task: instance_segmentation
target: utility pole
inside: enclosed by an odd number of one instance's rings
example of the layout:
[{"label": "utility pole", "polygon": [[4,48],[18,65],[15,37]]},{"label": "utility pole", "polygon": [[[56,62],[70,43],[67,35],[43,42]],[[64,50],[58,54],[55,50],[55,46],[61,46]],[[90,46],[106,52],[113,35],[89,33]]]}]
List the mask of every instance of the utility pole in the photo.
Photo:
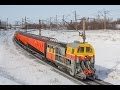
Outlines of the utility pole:
[{"label": "utility pole", "polygon": [[22,25],[21,29],[23,29],[23,17],[22,20]]},{"label": "utility pole", "polygon": [[39,18],[39,38],[41,35],[41,20]]},{"label": "utility pole", "polygon": [[25,27],[25,32],[27,32],[27,27],[26,16],[25,17],[25,23],[26,29]]},{"label": "utility pole", "polygon": [[58,29],[57,20],[57,14],[56,17],[56,29]]},{"label": "utility pole", "polygon": [[83,21],[83,43],[85,43],[86,37],[85,30],[85,26],[86,20],[84,16]]},{"label": "utility pole", "polygon": [[7,20],[7,24],[6,28],[8,29],[8,17]]},{"label": "utility pole", "polygon": [[75,28],[77,31],[77,19],[76,10],[75,13]]},{"label": "utility pole", "polygon": [[78,30],[79,34],[79,37],[80,35],[83,39],[83,43],[85,43],[86,37],[85,31],[86,27],[85,29],[86,23],[86,18],[84,16],[82,19],[78,19],[78,20],[82,20],[83,24],[83,32],[81,34]]},{"label": "utility pole", "polygon": [[50,31],[51,29],[51,16],[50,18]]},{"label": "utility pole", "polygon": [[62,18],[63,24],[63,29],[65,29],[65,16],[63,14],[63,20]]}]

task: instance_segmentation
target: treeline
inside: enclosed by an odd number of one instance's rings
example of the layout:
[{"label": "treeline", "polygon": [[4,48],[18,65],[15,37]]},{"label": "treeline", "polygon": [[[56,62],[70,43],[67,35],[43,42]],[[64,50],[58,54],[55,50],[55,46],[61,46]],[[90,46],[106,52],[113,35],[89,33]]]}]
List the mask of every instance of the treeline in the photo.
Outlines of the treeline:
[{"label": "treeline", "polygon": [[[120,29],[120,19],[114,20],[114,21],[110,19],[107,19],[105,22],[104,19],[94,19],[92,20],[88,20],[84,23],[87,23],[85,25],[85,29],[88,30],[92,30],[105,29],[105,28],[108,29],[116,29],[114,30],[119,29]],[[76,22],[70,22],[69,24],[71,25],[67,25],[67,29],[75,29],[76,28],[75,25],[76,27]],[[79,30],[83,29],[83,21],[79,21],[81,22],[77,22],[77,29]]]},{"label": "treeline", "polygon": [[[23,26],[23,29],[27,28],[28,29],[40,29],[38,28],[47,29],[64,29],[73,30],[77,28],[79,30],[82,30],[83,28],[83,21],[82,20],[78,22],[72,21],[72,20],[68,22],[57,22],[57,24],[55,23],[51,23],[53,22],[49,23],[35,24],[36,23],[32,24],[28,23],[28,24]],[[86,20],[85,29],[87,30],[91,30],[104,29],[106,24],[106,29],[115,29],[116,31],[116,29],[120,30],[120,19],[115,20],[107,19],[106,18],[106,22],[104,19],[94,19],[90,20]],[[77,27],[76,26],[77,24]]]},{"label": "treeline", "polygon": [[12,27],[12,25],[7,23],[6,21],[1,21],[0,19],[0,31],[1,29],[5,30],[13,28]]}]

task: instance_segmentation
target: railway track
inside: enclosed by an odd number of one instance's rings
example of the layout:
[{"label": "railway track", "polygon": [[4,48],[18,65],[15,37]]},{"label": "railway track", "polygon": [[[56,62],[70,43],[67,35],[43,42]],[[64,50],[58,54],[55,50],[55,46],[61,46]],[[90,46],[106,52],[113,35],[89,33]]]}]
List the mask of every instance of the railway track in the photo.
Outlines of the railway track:
[{"label": "railway track", "polygon": [[63,76],[67,78],[75,83],[79,85],[113,85],[109,83],[101,80],[100,79],[96,79],[88,78],[85,80],[81,80],[70,75],[68,74],[70,73],[65,72],[67,71],[62,70],[57,67],[52,63],[46,60],[41,60],[43,59],[41,55],[38,53],[32,50],[19,42],[13,37],[13,41],[16,46],[19,47],[27,53],[29,53],[32,57],[36,58],[36,62],[38,62],[48,66],[51,67],[51,70],[57,73],[58,73]]}]

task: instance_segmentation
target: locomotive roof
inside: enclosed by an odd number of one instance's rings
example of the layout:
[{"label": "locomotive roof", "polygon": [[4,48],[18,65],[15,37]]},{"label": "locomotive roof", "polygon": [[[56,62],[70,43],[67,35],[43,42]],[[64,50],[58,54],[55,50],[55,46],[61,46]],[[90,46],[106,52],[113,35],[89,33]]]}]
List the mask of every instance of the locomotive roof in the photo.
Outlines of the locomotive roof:
[{"label": "locomotive roof", "polygon": [[67,44],[62,42],[57,42],[59,41],[56,42],[52,41],[48,41],[48,44],[58,46],[66,47]]},{"label": "locomotive roof", "polygon": [[74,48],[79,47],[80,43],[76,43],[74,42],[72,43],[68,43],[67,46]]}]

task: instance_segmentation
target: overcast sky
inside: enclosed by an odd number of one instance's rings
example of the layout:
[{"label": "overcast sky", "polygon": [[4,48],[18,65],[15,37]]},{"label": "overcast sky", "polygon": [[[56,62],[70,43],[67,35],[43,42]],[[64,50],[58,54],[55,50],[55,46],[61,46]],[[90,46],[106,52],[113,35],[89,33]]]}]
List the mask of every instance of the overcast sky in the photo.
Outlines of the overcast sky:
[{"label": "overcast sky", "polygon": [[50,17],[56,17],[54,16],[58,15],[58,19],[61,19],[63,14],[66,16],[69,15],[71,16],[67,17],[73,19],[75,9],[76,11],[78,16],[77,16],[78,18],[86,16],[84,17],[96,17],[97,14],[98,16],[98,11],[103,11],[104,9],[110,11],[109,14],[106,15],[110,17],[116,18],[120,17],[120,5],[0,5],[0,19],[2,20],[6,20],[6,18],[9,18],[9,22],[13,22],[12,23],[16,21],[20,21],[22,17],[23,19],[25,16],[29,18],[29,20],[33,21],[34,22],[39,19],[48,19]]}]

